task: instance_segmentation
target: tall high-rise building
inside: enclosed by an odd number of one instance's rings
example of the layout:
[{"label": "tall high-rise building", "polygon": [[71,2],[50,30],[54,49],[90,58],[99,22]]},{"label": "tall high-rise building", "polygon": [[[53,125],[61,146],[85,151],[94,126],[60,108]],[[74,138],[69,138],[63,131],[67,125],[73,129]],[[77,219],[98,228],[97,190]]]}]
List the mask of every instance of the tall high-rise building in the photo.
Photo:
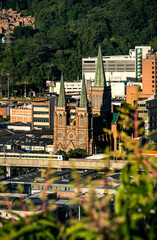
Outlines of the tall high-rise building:
[{"label": "tall high-rise building", "polygon": [[151,54],[151,53],[146,55],[146,59],[143,59],[142,64],[142,83],[143,87],[142,92],[144,94],[153,94],[151,95],[157,94],[157,54]]},{"label": "tall high-rise building", "polygon": [[146,54],[150,52],[151,52],[151,47],[149,46],[136,46],[135,49],[135,57],[136,73],[136,79],[139,81],[143,80],[142,79],[142,67],[143,69],[142,59],[145,59],[146,58]]}]

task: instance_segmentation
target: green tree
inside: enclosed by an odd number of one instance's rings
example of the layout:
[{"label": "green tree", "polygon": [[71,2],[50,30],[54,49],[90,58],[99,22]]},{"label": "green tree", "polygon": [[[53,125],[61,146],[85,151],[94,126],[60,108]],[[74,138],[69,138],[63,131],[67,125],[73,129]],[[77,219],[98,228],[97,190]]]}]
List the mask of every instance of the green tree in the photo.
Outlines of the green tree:
[{"label": "green tree", "polygon": [[87,155],[87,151],[84,149],[77,148],[77,149],[72,150],[72,149],[67,152],[69,153],[67,153],[69,158],[85,158]]}]

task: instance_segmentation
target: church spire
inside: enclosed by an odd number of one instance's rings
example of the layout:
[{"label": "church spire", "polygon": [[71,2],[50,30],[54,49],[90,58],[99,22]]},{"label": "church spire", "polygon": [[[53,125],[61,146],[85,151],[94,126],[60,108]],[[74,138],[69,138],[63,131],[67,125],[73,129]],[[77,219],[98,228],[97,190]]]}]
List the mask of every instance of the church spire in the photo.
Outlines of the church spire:
[{"label": "church spire", "polygon": [[83,73],[82,85],[81,94],[80,103],[80,107],[83,108],[87,107],[87,94],[85,80],[85,76]]},{"label": "church spire", "polygon": [[61,73],[61,79],[60,86],[60,90],[58,102],[58,107],[64,107],[65,105],[65,91],[64,86],[63,73]]},{"label": "church spire", "polygon": [[95,77],[94,86],[101,87],[107,86],[106,85],[106,81],[104,68],[102,55],[101,51],[101,47],[99,44],[98,54],[97,63]]}]

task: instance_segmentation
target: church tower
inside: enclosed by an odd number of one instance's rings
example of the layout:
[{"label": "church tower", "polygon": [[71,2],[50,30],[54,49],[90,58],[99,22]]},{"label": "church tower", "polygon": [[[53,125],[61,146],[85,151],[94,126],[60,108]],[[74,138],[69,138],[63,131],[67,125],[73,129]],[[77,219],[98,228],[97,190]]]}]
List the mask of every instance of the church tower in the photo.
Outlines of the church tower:
[{"label": "church tower", "polygon": [[83,74],[82,86],[81,93],[80,103],[78,107],[76,109],[76,129],[78,140],[78,145],[82,147],[80,148],[84,148],[88,151],[87,152],[89,155],[93,153],[93,138],[92,119],[92,114],[91,109],[88,104],[87,95],[87,93],[85,81],[85,75]]},{"label": "church tower", "polygon": [[60,90],[57,107],[56,105],[55,107],[54,116],[54,150],[55,154],[58,150],[62,150],[66,152],[67,152],[71,149],[81,148],[86,150],[88,154],[92,154],[93,135],[92,128],[92,116],[91,109],[88,105],[87,94],[85,82],[85,76],[83,76],[81,94],[80,101],[79,103],[76,99],[70,98],[66,103],[65,94],[63,76],[62,74],[61,79]]},{"label": "church tower", "polygon": [[110,140],[108,139],[108,135],[102,129],[106,128],[110,129],[111,125],[111,86],[107,86],[106,81],[105,73],[102,55],[101,51],[101,47],[99,45],[98,54],[95,77],[94,84],[94,85],[89,88],[89,100],[91,104],[92,108],[93,123],[93,145],[94,153],[96,153],[103,152],[107,145],[109,145]]},{"label": "church tower", "polygon": [[106,85],[106,80],[103,61],[101,50],[101,48],[99,44],[97,63],[94,83],[94,86],[91,86],[89,90],[89,98],[91,102],[92,106],[92,112],[93,114],[97,114],[103,118],[104,119],[108,119],[111,113],[111,87]]},{"label": "church tower", "polygon": [[67,115],[66,108],[65,93],[64,82],[63,78],[63,74],[61,74],[60,92],[59,95],[58,102],[55,107],[54,112],[54,152],[56,152],[59,150],[64,150],[64,147],[66,143],[65,141],[66,137],[66,133]]}]

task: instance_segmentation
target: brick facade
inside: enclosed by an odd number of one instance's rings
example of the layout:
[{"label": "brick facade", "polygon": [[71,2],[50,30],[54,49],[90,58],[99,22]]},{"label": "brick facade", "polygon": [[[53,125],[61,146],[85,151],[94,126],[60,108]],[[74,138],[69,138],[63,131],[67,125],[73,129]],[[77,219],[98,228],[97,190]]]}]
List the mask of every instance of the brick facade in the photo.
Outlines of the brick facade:
[{"label": "brick facade", "polygon": [[57,107],[56,105],[55,109],[54,120],[54,152],[58,152],[56,151],[61,150],[67,152],[71,149],[79,148],[86,149],[88,153],[88,154],[92,154],[92,147],[93,139],[92,128],[92,123],[91,112],[89,108],[80,108],[76,106],[75,111],[76,109],[76,117],[72,120],[69,119],[70,111],[70,106],[64,107]]},{"label": "brick facade", "polygon": [[83,74],[81,93],[80,99],[72,97],[72,96],[67,99],[65,95],[64,86],[63,75],[61,75],[61,79],[60,92],[57,105],[55,106],[54,115],[54,150],[55,154],[59,149],[67,152],[71,149],[81,148],[82,149],[86,149],[87,153],[90,155],[99,151],[103,151],[107,143],[106,139],[107,139],[103,129],[111,127],[111,87],[106,85],[106,81],[103,63],[101,51],[101,47],[99,45],[98,56],[96,74],[94,85],[89,88],[89,93],[87,99],[87,94],[85,81],[85,77]]},{"label": "brick facade", "polygon": [[12,108],[11,110],[10,119],[11,123],[15,122],[19,122],[30,123],[32,122],[32,109],[28,109],[18,108],[20,109],[16,108]]},{"label": "brick facade", "polygon": [[7,118],[7,108],[5,107],[0,107],[0,116],[2,116],[2,118]]}]

